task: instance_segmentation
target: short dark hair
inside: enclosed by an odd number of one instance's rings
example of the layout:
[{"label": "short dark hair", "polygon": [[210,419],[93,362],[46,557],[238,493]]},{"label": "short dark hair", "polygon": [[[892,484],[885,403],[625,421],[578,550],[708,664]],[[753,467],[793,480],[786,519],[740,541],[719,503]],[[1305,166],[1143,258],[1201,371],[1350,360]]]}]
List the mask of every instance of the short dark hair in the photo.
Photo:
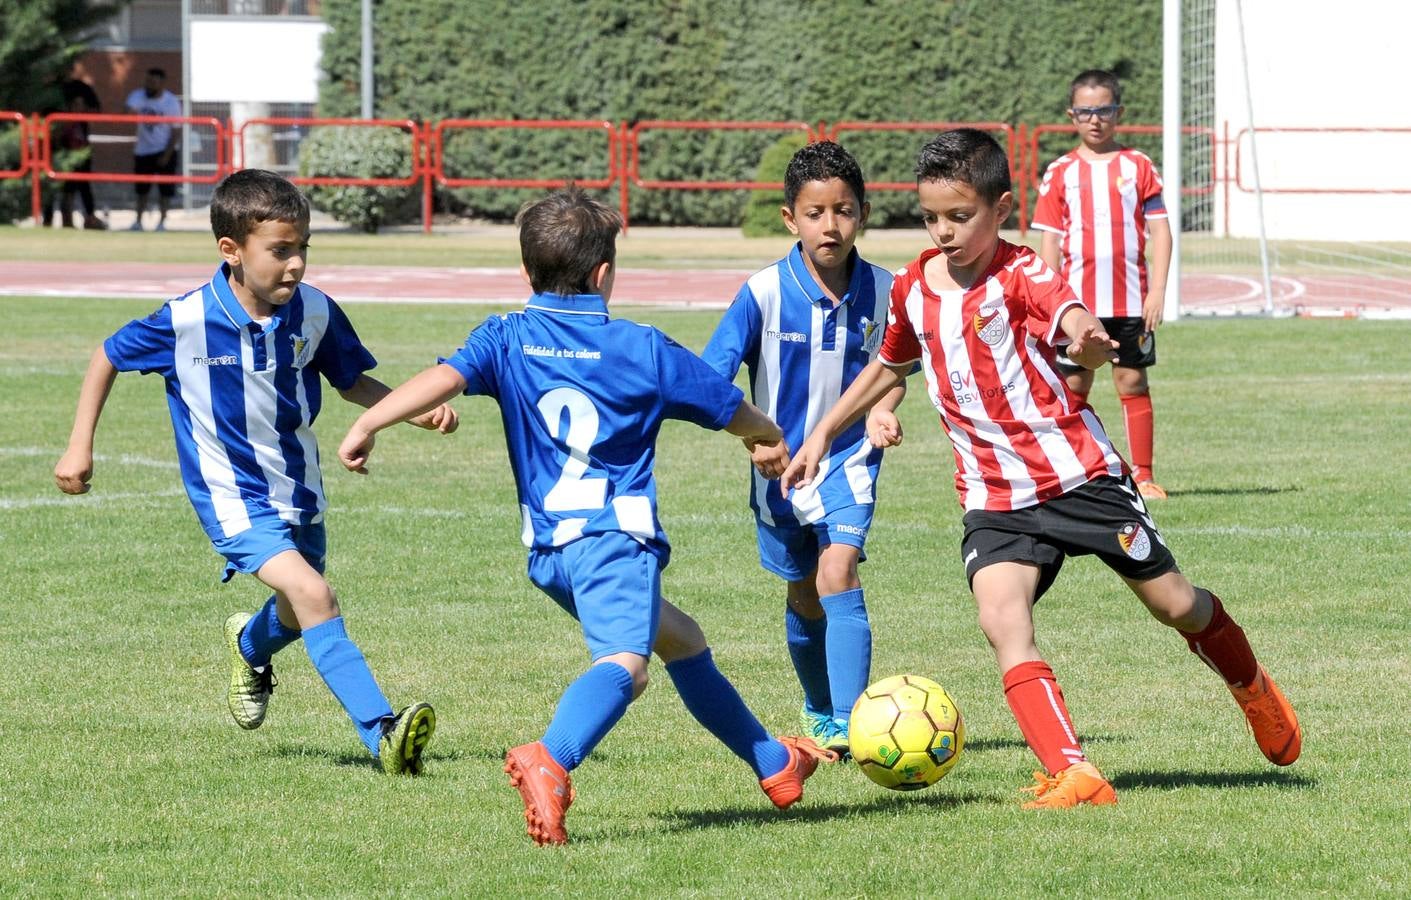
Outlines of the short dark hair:
[{"label": "short dark hair", "polygon": [[998,201],[1003,194],[1012,190],[1008,161],[1004,150],[992,136],[983,131],[971,128],[961,128],[941,133],[925,144],[918,155],[916,166],[917,182],[934,181],[961,182],[970,185],[981,198],[992,204]]},{"label": "short dark hair", "polygon": [[215,190],[211,200],[210,213],[212,229],[216,238],[228,237],[240,244],[244,243],[250,232],[262,222],[277,221],[296,223],[307,223],[311,214],[308,200],[296,186],[276,173],[260,169],[245,169],[233,173],[221,181]]},{"label": "short dark hair", "polygon": [[1122,101],[1122,90],[1119,80],[1116,75],[1109,71],[1098,69],[1090,69],[1082,72],[1072,80],[1068,94],[1068,106],[1072,107],[1076,93],[1079,88],[1107,88],[1113,97],[1113,103],[1120,106]]},{"label": "short dark hair", "polygon": [[519,228],[522,260],[534,291],[538,293],[573,294],[594,293],[589,277],[601,263],[615,263],[615,241],[623,223],[620,213],[588,195],[574,184],[535,201],[531,201],[522,206],[514,219]]},{"label": "short dark hair", "polygon": [[146,75],[159,77],[164,80],[166,79],[166,73],[164,69],[160,67],[151,67],[146,70]]},{"label": "short dark hair", "polygon": [[810,181],[826,181],[835,177],[844,181],[853,192],[860,207],[865,201],[864,179],[859,165],[853,156],[842,146],[832,141],[821,141],[808,144],[797,151],[790,160],[785,175],[785,205],[792,210],[802,187]]}]

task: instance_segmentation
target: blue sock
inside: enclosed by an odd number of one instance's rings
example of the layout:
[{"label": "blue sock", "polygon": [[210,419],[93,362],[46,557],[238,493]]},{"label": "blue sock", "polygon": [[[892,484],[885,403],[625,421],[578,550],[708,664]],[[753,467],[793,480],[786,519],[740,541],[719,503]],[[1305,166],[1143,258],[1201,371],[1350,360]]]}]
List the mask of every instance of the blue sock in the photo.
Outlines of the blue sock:
[{"label": "blue sock", "polygon": [[814,713],[831,714],[833,707],[830,690],[826,635],[828,621],[824,618],[807,619],[786,605],[785,619],[788,650],[804,694],[806,710]]},{"label": "blue sock", "polygon": [[301,637],[300,629],[290,629],[279,620],[276,610],[276,598],[271,596],[263,608],[247,622],[240,636],[239,646],[242,654],[250,665],[257,668],[268,665],[273,655]]},{"label": "blue sock", "polygon": [[819,598],[826,614],[827,631],[826,650],[829,682],[833,716],[845,724],[850,716],[852,707],[868,684],[872,650],[872,633],[865,606],[863,589],[859,588]]},{"label": "blue sock", "polygon": [[666,664],[666,669],[689,712],[709,731],[739,757],[750,765],[757,777],[762,779],[779,772],[788,764],[788,750],[770,736],[745,704],[733,686],[714,664],[711,651],[707,649],[699,654]]},{"label": "blue sock", "polygon": [[347,637],[343,618],[339,616],[302,631],[305,647],[310,659],[330,690],[339,701],[353,722],[360,738],[374,756],[378,755],[382,720],[393,715],[391,707],[375,681],[358,646]]},{"label": "blue sock", "polygon": [[610,662],[592,665],[564,691],[547,730],[541,739],[551,755],[566,770],[571,771],[583,761],[625,712],[632,699],[632,677],[622,665]]}]

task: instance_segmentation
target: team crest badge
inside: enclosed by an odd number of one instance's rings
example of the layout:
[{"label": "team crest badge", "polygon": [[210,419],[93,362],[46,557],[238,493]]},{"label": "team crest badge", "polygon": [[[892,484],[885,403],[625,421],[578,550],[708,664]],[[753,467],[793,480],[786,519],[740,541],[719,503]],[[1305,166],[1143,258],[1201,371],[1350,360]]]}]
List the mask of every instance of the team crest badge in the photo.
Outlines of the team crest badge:
[{"label": "team crest badge", "polygon": [[863,317],[861,321],[862,341],[863,349],[870,354],[874,353],[880,346],[883,334],[882,324]]},{"label": "team crest badge", "polygon": [[998,345],[1002,340],[1007,328],[1007,322],[1001,308],[996,308],[988,311],[983,307],[974,315],[973,324],[976,333],[983,342],[992,346]]},{"label": "team crest badge", "polygon": [[1150,537],[1144,528],[1138,523],[1133,522],[1122,527],[1118,532],[1117,539],[1124,552],[1131,558],[1140,561],[1146,560],[1150,555],[1152,548]]},{"label": "team crest badge", "polygon": [[294,365],[301,368],[307,364],[311,349],[309,340],[301,335],[293,335],[291,339],[293,347],[294,359]]},{"label": "team crest badge", "polygon": [[1116,185],[1119,192],[1124,194],[1129,193],[1134,189],[1135,183],[1135,178],[1130,176],[1123,175],[1116,178]]},{"label": "team crest badge", "polygon": [[1149,330],[1141,334],[1138,339],[1138,348],[1141,353],[1145,354],[1149,352],[1153,341],[1153,334]]}]

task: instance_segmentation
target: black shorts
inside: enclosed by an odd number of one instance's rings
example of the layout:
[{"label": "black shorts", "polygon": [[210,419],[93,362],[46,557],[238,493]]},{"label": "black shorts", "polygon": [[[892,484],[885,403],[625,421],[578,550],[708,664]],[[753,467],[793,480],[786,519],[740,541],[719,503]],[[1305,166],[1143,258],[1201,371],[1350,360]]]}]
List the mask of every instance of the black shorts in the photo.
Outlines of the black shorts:
[{"label": "black shorts", "polygon": [[1143,582],[1179,569],[1147,510],[1132,479],[1101,476],[1064,494],[1032,507],[1009,511],[972,510],[964,514],[961,552],[971,589],[976,571],[999,562],[1025,562],[1037,565],[1041,573],[1034,600],[1042,596],[1057,577],[1065,557],[1093,554],[1124,578]]},{"label": "black shorts", "polygon": [[[1142,317],[1102,317],[1100,321],[1110,336],[1119,342],[1117,366],[1145,369],[1156,364],[1156,348],[1154,332],[1147,331]],[[1082,371],[1083,367],[1071,361],[1061,349],[1057,354],[1057,366],[1065,374]]]},{"label": "black shorts", "polygon": [[[165,166],[160,164],[161,153],[140,155],[134,155],[134,173],[140,175],[173,175],[177,173],[179,162],[179,152],[174,149],[168,162]],[[171,197],[175,194],[176,184],[172,183],[157,184],[161,196]],[[134,184],[136,195],[145,196],[153,185],[149,182],[138,182]]]}]

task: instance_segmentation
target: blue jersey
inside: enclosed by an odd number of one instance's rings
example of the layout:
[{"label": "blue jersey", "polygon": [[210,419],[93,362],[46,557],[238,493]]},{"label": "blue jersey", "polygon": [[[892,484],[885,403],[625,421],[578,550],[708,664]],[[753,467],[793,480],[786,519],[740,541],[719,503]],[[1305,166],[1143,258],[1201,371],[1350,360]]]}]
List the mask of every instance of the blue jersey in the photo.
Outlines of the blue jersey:
[{"label": "blue jersey", "polygon": [[744,394],[691,353],[654,328],[627,321],[610,319],[602,296],[534,294],[523,311],[490,318],[473,331],[462,348],[445,361],[467,381],[465,393],[491,395],[500,406],[523,522],[521,537],[526,546],[539,551],[561,547],[584,535],[623,532],[647,546],[665,565],[670,549],[657,517],[653,467],[657,435],[664,419],[681,419],[718,431],[730,422]]},{"label": "blue jersey", "polygon": [[[891,274],[851,253],[852,275],[847,292],[835,307],[808,271],[798,243],[787,257],[750,277],[738,293],[703,352],[703,359],[724,377],[733,379],[742,361],[747,367],[753,402],[779,424],[791,449],[797,449],[880,349],[888,312]],[[770,526],[821,522],[832,510],[874,502],[874,487],[883,454],[867,440],[864,420],[859,419],[835,439],[812,484],[782,497],[777,480],[767,480],[752,468],[751,504],[759,521]]]},{"label": "blue jersey", "polygon": [[350,387],[375,363],[340,309],[323,292],[303,284],[264,326],[252,320],[230,290],[224,264],[208,284],[166,304],[146,318],[132,321],[104,342],[105,354],[117,370],[160,374],[164,377],[178,456],[186,490],[206,533],[213,539],[230,538],[250,528],[250,517],[272,510],[289,523],[304,525],[320,522],[326,506],[315,439],[311,427],[321,407],[320,374],[339,390]]}]

